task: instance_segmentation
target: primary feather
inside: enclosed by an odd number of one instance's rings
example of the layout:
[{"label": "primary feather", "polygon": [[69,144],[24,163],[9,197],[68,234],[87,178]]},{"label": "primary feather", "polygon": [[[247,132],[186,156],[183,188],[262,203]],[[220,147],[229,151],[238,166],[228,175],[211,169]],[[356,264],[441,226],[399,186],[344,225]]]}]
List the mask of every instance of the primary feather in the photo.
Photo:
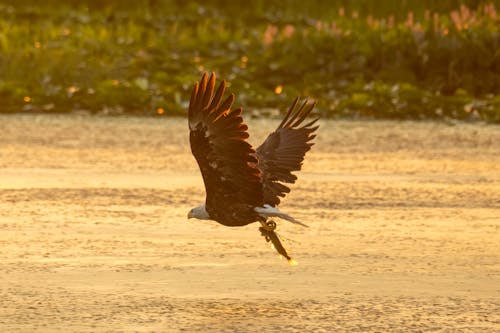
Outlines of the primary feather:
[{"label": "primary feather", "polygon": [[289,109],[287,114],[275,131],[269,135],[265,141],[257,148],[256,152],[259,162],[259,167],[262,171],[263,175],[263,183],[264,203],[273,206],[280,204],[280,197],[283,197],[290,192],[289,188],[281,183],[294,183],[297,178],[292,172],[300,170],[306,153],[313,145],[312,141],[315,137],[314,133],[318,127],[313,125],[317,122],[318,118],[300,127],[300,126],[315,106],[314,102],[309,104],[305,101],[298,108],[298,98],[296,98]]}]

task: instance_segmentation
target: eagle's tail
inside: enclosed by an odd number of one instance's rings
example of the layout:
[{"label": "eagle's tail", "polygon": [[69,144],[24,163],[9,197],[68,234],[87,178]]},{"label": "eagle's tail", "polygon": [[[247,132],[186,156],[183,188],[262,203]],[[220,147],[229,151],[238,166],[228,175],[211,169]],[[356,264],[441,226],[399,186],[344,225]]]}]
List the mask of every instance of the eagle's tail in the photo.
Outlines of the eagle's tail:
[{"label": "eagle's tail", "polygon": [[278,217],[299,225],[303,226],[304,227],[308,227],[307,225],[299,221],[287,214],[279,210],[278,208],[266,204],[262,207],[255,207],[254,210],[261,216],[265,218],[272,217]]}]

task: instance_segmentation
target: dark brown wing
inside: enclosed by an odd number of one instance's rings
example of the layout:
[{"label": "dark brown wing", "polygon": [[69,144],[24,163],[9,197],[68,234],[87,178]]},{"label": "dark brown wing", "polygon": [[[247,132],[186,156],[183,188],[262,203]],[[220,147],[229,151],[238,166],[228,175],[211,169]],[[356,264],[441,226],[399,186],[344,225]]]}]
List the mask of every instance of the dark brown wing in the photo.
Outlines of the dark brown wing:
[{"label": "dark brown wing", "polygon": [[247,132],[248,128],[241,116],[242,108],[230,110],[234,99],[233,93],[222,103],[225,86],[224,80],[214,94],[215,78],[213,72],[208,80],[205,72],[200,83],[195,84],[190,101],[189,112],[190,143],[192,152],[198,163],[204,182],[206,190],[206,207],[210,214],[218,209],[222,210],[231,205],[237,205],[241,204],[255,206],[263,206],[263,197],[261,173],[257,166],[254,150],[246,140],[249,136]]},{"label": "dark brown wing", "polygon": [[283,197],[291,190],[286,186],[281,183],[294,183],[297,178],[291,171],[300,171],[305,154],[313,145],[312,141],[315,137],[314,132],[319,126],[314,126],[318,118],[302,126],[300,126],[315,106],[315,102],[308,104],[307,100],[298,108],[298,98],[296,98],[292,104],[286,116],[276,130],[268,136],[264,143],[257,148],[256,152],[259,162],[259,167],[262,171],[263,177],[264,203],[275,206],[281,202],[279,197]]}]

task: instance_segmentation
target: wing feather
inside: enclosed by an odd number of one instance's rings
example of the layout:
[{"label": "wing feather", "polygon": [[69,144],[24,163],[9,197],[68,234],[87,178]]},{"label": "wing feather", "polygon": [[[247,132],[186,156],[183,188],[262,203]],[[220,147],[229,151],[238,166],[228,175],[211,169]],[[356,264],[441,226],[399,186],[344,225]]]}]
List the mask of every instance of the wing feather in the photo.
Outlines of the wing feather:
[{"label": "wing feather", "polygon": [[314,126],[319,118],[316,118],[304,125],[300,126],[309,115],[315,106],[315,102],[309,103],[306,98],[299,106],[299,100],[297,97],[293,102],[284,118],[275,131],[269,135],[265,141],[257,148],[256,153],[263,176],[264,203],[274,206],[280,204],[280,197],[284,197],[291,190],[286,186],[281,183],[294,183],[297,178],[292,172],[300,170],[306,153],[313,145],[312,140],[316,137],[313,133],[317,130],[319,126]]},{"label": "wing feather", "polygon": [[200,82],[195,84],[191,97],[188,114],[189,118],[190,138],[191,150],[199,166],[204,182],[206,190],[206,206],[208,210],[224,209],[229,202],[236,204],[243,204],[257,206],[263,206],[263,194],[261,173],[257,166],[255,155],[255,151],[246,140],[248,136],[247,127],[241,116],[242,108],[231,110],[234,99],[234,94],[229,95],[222,103],[226,83],[222,82],[214,93],[215,83],[215,76],[212,72],[210,77],[205,73]]}]

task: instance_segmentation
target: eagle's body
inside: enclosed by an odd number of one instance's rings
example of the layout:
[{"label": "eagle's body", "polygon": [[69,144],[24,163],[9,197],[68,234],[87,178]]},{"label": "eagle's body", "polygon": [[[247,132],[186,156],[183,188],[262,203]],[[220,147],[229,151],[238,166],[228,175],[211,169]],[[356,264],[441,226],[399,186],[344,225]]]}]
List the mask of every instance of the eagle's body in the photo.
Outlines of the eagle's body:
[{"label": "eagle's body", "polygon": [[281,124],[255,151],[246,140],[248,137],[247,126],[243,121],[241,108],[230,110],[235,97],[232,93],[225,101],[222,101],[226,82],[222,82],[214,93],[215,77],[213,73],[209,79],[205,73],[200,83],[196,83],[190,100],[189,113],[190,142],[192,152],[199,165],[206,189],[206,199],[205,204],[192,209],[188,216],[203,219],[210,219],[227,226],[242,226],[255,222],[261,222],[264,226],[269,217],[280,217],[295,223],[301,223],[276,208],[280,201],[290,189],[281,183],[294,183],[297,177],[290,172],[300,170],[305,154],[313,144],[316,119],[304,125],[300,126],[314,107],[314,103],[308,104],[304,102],[299,108],[296,99]]}]

